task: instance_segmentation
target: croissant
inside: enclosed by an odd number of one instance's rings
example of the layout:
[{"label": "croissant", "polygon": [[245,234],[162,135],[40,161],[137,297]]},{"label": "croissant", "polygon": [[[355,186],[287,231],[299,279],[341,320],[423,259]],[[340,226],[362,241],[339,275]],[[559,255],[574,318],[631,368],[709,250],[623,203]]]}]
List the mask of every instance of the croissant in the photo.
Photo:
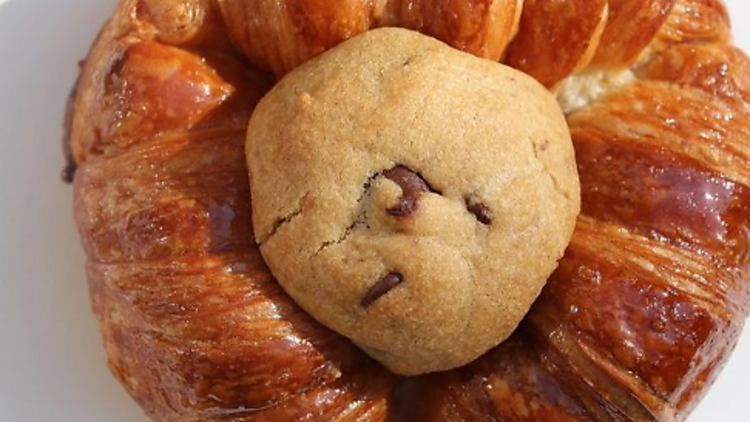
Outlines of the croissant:
[{"label": "croissant", "polygon": [[[93,310],[98,318],[112,373],[155,421],[671,421],[684,420],[714,380],[735,345],[750,305],[750,60],[732,45],[728,14],[719,0],[121,0],[89,53],[71,108],[69,149],[78,169],[74,179],[75,218],[88,259],[87,269]],[[454,47],[522,69],[556,92],[568,116],[581,178],[583,211],[569,250],[525,321],[510,339],[465,368],[416,378],[401,378],[388,373],[343,338],[313,321],[278,286],[253,243],[250,196],[243,148],[246,126],[254,105],[277,78],[304,61],[354,35],[377,26],[404,26],[435,36]]]}]

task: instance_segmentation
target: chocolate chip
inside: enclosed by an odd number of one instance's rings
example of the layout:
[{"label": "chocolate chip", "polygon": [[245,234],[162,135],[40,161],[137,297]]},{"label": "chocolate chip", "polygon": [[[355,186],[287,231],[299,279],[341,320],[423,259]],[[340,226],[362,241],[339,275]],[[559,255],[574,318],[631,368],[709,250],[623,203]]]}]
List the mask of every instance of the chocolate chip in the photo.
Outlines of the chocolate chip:
[{"label": "chocolate chip", "polygon": [[413,213],[418,208],[418,200],[423,193],[431,191],[431,188],[421,176],[404,166],[399,165],[389,170],[383,171],[383,176],[400,186],[402,190],[402,195],[397,205],[387,209],[387,213],[392,216],[399,217],[404,217]]},{"label": "chocolate chip", "polygon": [[478,202],[472,199],[468,198],[466,200],[466,205],[469,212],[473,214],[478,221],[485,225],[491,225],[493,216],[491,210],[484,203]]},{"label": "chocolate chip", "polygon": [[391,272],[382,278],[374,285],[370,289],[361,301],[361,306],[365,308],[369,307],[380,298],[387,293],[399,285],[404,281],[403,275],[397,272]]}]

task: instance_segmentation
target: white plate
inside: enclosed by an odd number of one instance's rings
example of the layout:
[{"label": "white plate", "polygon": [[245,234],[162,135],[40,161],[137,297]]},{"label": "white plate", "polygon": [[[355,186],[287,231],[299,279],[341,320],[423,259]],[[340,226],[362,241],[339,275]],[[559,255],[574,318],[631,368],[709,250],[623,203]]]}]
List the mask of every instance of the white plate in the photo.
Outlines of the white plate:
[{"label": "white plate", "polygon": [[[0,422],[148,422],[146,418],[108,372],[94,319],[90,313],[84,270],[84,259],[72,221],[71,188],[60,183],[59,174],[62,167],[61,145],[61,125],[65,100],[77,72],[76,60],[84,56],[100,25],[111,11],[115,0],[10,0],[0,0]],[[745,422],[750,420],[750,407],[747,383],[750,376],[750,332],[744,338],[722,375],[690,421],[695,422]],[[750,6],[746,0],[729,0],[734,19],[739,24],[750,15]],[[735,32],[739,43],[750,50],[750,26],[738,24]]]}]

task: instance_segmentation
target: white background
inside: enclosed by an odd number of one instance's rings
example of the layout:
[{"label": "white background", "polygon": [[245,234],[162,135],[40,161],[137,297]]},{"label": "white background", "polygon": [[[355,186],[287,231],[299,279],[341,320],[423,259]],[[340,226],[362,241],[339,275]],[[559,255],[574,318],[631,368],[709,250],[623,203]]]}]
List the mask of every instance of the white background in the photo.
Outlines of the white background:
[{"label": "white background", "polygon": [[[84,259],[72,221],[71,188],[61,183],[59,176],[63,164],[60,141],[65,99],[77,73],[76,61],[84,56],[100,25],[111,11],[115,0],[0,0],[0,422],[148,422],[138,408],[108,373],[95,322],[90,312],[84,270]],[[708,396],[691,418],[689,422],[748,422],[750,417],[750,334],[749,329],[726,369]],[[737,42],[750,51],[749,3],[745,0],[728,0],[735,24]]]}]

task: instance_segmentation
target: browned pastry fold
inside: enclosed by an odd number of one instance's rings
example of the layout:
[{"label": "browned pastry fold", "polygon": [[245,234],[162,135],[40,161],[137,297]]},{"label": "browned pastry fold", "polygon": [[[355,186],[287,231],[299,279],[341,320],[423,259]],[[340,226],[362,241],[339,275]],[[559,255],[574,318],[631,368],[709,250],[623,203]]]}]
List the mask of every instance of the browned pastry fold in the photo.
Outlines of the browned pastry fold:
[{"label": "browned pastry fold", "polygon": [[[91,296],[114,374],[154,420],[165,421],[663,421],[684,420],[714,380],[736,342],[750,303],[750,61],[732,45],[726,8],[719,0],[588,1],[516,0],[122,0],[92,50],[83,71],[72,123],[72,152],[80,168],[75,180],[75,216],[87,254]],[[286,296],[266,267],[253,241],[249,192],[243,147],[247,120],[256,102],[270,86],[270,77],[251,69],[269,69],[279,75],[322,51],[374,26],[404,25],[435,36],[456,47],[496,60],[503,58],[552,87],[577,72],[632,72],[633,79],[609,88],[569,115],[582,184],[583,214],[567,254],[516,335],[466,368],[412,379],[392,377],[345,339],[317,324]]]},{"label": "browned pastry fold", "polygon": [[353,36],[370,28],[386,26],[401,26],[419,31],[445,41],[455,47],[483,57],[499,61],[517,30],[524,0],[292,0],[288,1],[266,0],[215,0],[225,19],[229,33],[235,43],[258,68],[273,70],[277,75],[282,75],[303,62]]},{"label": "browned pastry fold", "polygon": [[609,4],[607,0],[569,0],[559,1],[537,0],[526,0],[521,20],[520,31],[509,47],[506,61],[508,65],[527,73],[549,88],[554,86],[568,76],[586,67],[592,59],[598,47],[609,16]]},{"label": "browned pastry fold", "polygon": [[640,58],[643,52],[653,41],[654,36],[658,33],[667,19],[676,0],[608,0],[609,6],[609,16],[607,25],[601,38],[601,42],[593,62],[598,66],[613,68],[632,65]]}]

